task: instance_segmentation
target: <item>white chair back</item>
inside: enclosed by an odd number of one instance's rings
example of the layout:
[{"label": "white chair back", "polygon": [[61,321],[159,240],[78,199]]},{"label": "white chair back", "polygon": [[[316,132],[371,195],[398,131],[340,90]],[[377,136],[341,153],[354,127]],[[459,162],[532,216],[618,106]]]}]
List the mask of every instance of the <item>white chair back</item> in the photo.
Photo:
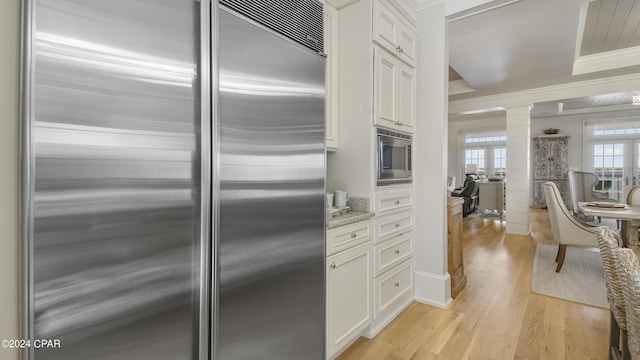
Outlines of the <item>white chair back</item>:
[{"label": "white chair back", "polygon": [[640,185],[635,185],[630,191],[627,197],[627,204],[632,205],[640,205]]},{"label": "white chair back", "polygon": [[595,233],[596,227],[584,223],[572,216],[562,200],[560,193],[555,183],[546,181],[543,185],[553,234],[554,238],[558,243],[567,245],[590,246],[597,247],[598,245]]}]

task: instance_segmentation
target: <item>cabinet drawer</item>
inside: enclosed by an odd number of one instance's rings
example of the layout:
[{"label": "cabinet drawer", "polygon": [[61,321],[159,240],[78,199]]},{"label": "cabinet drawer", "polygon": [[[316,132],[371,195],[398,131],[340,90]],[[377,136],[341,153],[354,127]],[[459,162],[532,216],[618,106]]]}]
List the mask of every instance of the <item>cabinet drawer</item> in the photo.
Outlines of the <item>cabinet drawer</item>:
[{"label": "cabinet drawer", "polygon": [[375,319],[388,308],[393,305],[394,301],[413,289],[413,269],[412,258],[392,269],[383,275],[375,279],[374,284],[374,319]]},{"label": "cabinet drawer", "polygon": [[413,189],[411,188],[389,191],[380,191],[376,192],[374,201],[375,211],[376,214],[380,214],[397,210],[406,209],[413,206],[414,201],[413,196]]},{"label": "cabinet drawer", "polygon": [[375,233],[374,244],[378,244],[391,238],[395,235],[403,234],[412,231],[413,227],[413,211],[410,210],[399,213],[380,217],[375,219],[374,223]]},{"label": "cabinet drawer", "polygon": [[372,226],[371,221],[364,221],[356,223],[332,229],[327,231],[326,254],[328,256],[353,247],[371,240],[372,238]]},{"label": "cabinet drawer", "polygon": [[374,276],[378,276],[411,257],[413,254],[413,233],[410,232],[399,236],[380,245],[375,246],[374,253]]}]

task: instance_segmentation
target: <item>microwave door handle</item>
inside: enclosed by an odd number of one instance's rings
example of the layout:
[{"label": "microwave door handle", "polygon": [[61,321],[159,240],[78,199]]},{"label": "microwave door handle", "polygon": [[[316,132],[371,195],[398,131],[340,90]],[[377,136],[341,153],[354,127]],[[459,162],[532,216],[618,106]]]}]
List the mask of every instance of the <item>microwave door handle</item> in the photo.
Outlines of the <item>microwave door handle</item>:
[{"label": "microwave door handle", "polygon": [[383,150],[384,142],[378,135],[378,153],[377,151],[378,157],[378,179],[382,179],[383,169]]}]

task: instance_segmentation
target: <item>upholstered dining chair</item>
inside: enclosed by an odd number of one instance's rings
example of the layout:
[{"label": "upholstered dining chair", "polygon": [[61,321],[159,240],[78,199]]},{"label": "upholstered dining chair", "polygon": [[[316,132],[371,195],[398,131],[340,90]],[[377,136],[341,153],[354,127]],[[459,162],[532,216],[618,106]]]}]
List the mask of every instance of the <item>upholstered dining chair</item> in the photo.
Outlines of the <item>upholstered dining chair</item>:
[{"label": "upholstered dining chair", "polygon": [[[640,245],[639,241],[640,231],[639,232],[640,226],[640,221],[632,221],[627,225],[627,230],[629,233],[628,239],[631,238],[635,240],[630,241],[630,245]],[[635,185],[630,191],[627,196],[627,205],[640,205],[640,185]]]},{"label": "upholstered dining chair", "polygon": [[543,185],[553,237],[559,244],[558,252],[556,256],[557,267],[556,272],[560,271],[563,265],[566,253],[566,248],[568,245],[575,246],[598,247],[598,243],[595,231],[597,227],[581,222],[571,214],[565,205],[556,184],[552,182],[545,182]]},{"label": "upholstered dining chair", "polygon": [[619,260],[620,256],[620,245],[619,241],[613,234],[607,226],[601,226],[596,229],[596,233],[601,257],[607,291],[607,296],[611,312],[609,349],[614,352],[623,359],[630,359],[629,349],[627,345],[628,341],[627,318],[623,293],[623,286],[618,274],[621,264]]},{"label": "upholstered dining chair", "polygon": [[631,249],[625,248],[620,248],[618,260],[621,266],[618,267],[618,276],[622,285],[624,304],[626,310],[628,337],[628,346],[631,357],[631,359],[640,360],[640,266],[636,255]]},{"label": "upholstered dining chair", "polygon": [[640,185],[635,185],[630,191],[627,196],[627,204],[634,205],[640,205]]},{"label": "upholstered dining chair", "polygon": [[571,197],[571,202],[574,214],[580,214],[581,212],[578,203],[581,202],[590,202],[594,201],[607,202],[618,202],[614,199],[610,199],[606,194],[594,190],[595,185],[600,181],[597,174],[592,172],[576,171],[570,171],[568,174],[569,186]]}]

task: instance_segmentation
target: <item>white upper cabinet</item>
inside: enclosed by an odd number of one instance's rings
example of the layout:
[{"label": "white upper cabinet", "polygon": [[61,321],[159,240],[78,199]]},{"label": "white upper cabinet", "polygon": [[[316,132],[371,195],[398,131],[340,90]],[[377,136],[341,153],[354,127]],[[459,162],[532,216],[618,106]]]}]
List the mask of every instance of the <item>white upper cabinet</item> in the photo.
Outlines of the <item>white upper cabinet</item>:
[{"label": "white upper cabinet", "polygon": [[324,7],[324,51],[327,56],[325,68],[325,96],[326,146],[327,150],[334,151],[339,148],[339,122],[338,103],[339,99],[338,92],[338,80],[339,82],[338,62],[339,58],[338,53],[339,45],[338,41],[339,31],[339,22],[337,10],[325,2]]},{"label": "white upper cabinet", "polygon": [[415,67],[417,48],[417,38],[415,33],[409,28],[403,25],[401,25],[398,39],[399,51],[399,57],[413,67]]},{"label": "white upper cabinet", "polygon": [[415,70],[385,50],[378,48],[374,48],[374,125],[404,132],[412,133],[415,121],[415,108],[416,90]]},{"label": "white upper cabinet", "polygon": [[416,82],[415,69],[405,64],[400,64],[399,69],[399,79],[397,104],[398,110],[398,122],[396,129],[408,132],[413,132],[415,122],[416,96]]},{"label": "white upper cabinet", "polygon": [[385,1],[373,1],[373,40],[381,46],[412,66],[415,66],[416,56],[416,33],[402,20],[403,16],[393,10]]},{"label": "white upper cabinet", "polygon": [[379,48],[375,48],[374,75],[374,124],[394,130],[398,122],[398,110],[397,106],[398,88],[398,77],[399,67],[397,59],[387,52]]}]

